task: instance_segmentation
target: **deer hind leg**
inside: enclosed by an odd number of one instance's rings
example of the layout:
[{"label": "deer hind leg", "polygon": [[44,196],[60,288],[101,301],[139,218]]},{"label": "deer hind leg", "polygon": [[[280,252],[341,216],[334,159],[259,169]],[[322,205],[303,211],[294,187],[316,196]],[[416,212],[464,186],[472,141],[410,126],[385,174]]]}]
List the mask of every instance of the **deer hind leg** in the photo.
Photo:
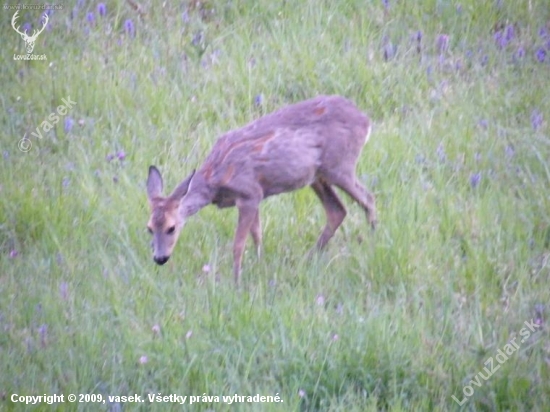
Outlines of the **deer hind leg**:
[{"label": "deer hind leg", "polygon": [[320,250],[324,248],[339,226],[340,226],[346,215],[346,211],[339,198],[330,185],[322,181],[318,180],[311,184],[311,187],[317,195],[321,201],[325,210],[327,218],[327,223],[317,242],[317,249]]},{"label": "deer hind leg", "polygon": [[375,229],[377,221],[376,214],[375,198],[373,194],[366,190],[364,186],[359,183],[354,173],[350,173],[347,178],[338,178],[332,181],[331,182],[344,191],[364,209],[366,214],[367,220],[373,229]]},{"label": "deer hind leg", "polygon": [[233,267],[235,282],[238,283],[241,272],[241,264],[247,236],[249,232],[252,232],[252,228],[256,221],[259,223],[258,212],[258,208],[259,202],[254,200],[243,200],[239,199],[236,204],[239,212],[238,222],[233,245],[233,256],[234,260]]},{"label": "deer hind leg", "polygon": [[257,258],[259,259],[261,255],[262,235],[261,225],[260,221],[259,212],[259,208],[256,212],[256,214],[251,226],[250,230],[250,234],[253,240],[256,250]]}]

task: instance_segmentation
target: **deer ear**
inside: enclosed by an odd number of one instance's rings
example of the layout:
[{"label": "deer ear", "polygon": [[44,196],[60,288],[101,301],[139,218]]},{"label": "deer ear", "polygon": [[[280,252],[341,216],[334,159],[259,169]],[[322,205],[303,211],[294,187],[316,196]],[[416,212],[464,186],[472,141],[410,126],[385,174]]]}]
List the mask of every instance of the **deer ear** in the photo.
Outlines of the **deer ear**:
[{"label": "deer ear", "polygon": [[189,176],[182,181],[175,189],[170,196],[171,199],[180,200],[187,194],[189,187],[193,177],[195,176],[195,169],[194,169]]},{"label": "deer ear", "polygon": [[153,198],[161,196],[163,188],[163,180],[160,171],[154,166],[150,166],[149,169],[147,183],[147,194],[149,199],[153,199]]}]

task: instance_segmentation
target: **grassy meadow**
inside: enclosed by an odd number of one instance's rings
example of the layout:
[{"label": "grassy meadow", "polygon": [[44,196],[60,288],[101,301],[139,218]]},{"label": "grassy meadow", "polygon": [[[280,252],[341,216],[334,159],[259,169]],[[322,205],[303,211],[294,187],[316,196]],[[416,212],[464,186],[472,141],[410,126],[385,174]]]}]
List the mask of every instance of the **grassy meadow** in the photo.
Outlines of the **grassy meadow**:
[{"label": "grassy meadow", "polygon": [[[152,2],[137,1],[64,1],[64,9],[51,12],[46,29],[38,36],[33,53],[46,55],[48,60],[24,61],[13,57],[25,53],[25,43],[10,25],[15,10],[1,9],[0,143],[0,410],[209,411],[550,411],[549,269],[550,265],[550,8],[546,0],[312,1],[221,0]],[[325,252],[308,261],[306,255],[326,223],[323,208],[310,188],[267,199],[260,208],[265,247],[258,261],[250,240],[244,257],[241,288],[234,287],[232,272],[232,243],[237,211],[208,206],[187,222],[170,261],[162,268],[153,263],[146,226],[149,213],[145,188],[148,165],[155,164],[163,173],[167,192],[201,164],[218,136],[280,107],[320,94],[340,94],[352,100],[372,118],[373,132],[358,165],[358,177],[376,196],[380,225],[372,233],[360,207],[341,194],[349,214]],[[65,403],[29,406],[12,400],[13,396],[65,394]],[[40,28],[40,11],[21,10],[17,22],[23,29]],[[227,402],[221,396],[278,396],[283,403]],[[150,402],[147,394],[188,396],[186,404]],[[68,394],[99,394],[101,402],[68,403]],[[141,395],[143,402],[128,402],[108,396]]]}]

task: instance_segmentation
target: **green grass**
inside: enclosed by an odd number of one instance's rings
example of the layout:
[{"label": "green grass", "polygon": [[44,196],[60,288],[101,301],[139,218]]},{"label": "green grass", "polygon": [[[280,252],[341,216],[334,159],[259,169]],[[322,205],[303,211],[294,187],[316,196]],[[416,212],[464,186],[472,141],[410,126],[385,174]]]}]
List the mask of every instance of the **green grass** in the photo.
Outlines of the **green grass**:
[{"label": "green grass", "polygon": [[[26,405],[10,402],[11,395],[55,394],[147,395],[220,396],[220,403],[169,404],[127,403],[39,405],[36,410],[344,411],[467,410],[543,411],[550,409],[550,350],[546,312],[539,307],[550,299],[550,97],[550,34],[538,33],[550,20],[550,11],[544,1],[488,2],[397,2],[329,1],[267,2],[206,0],[200,10],[178,2],[140,3],[145,11],[143,19],[126,2],[107,2],[108,15],[99,17],[96,4],[68,5],[50,16],[49,28],[39,36],[33,53],[47,55],[47,61],[13,61],[13,54],[24,53],[24,43],[9,25],[14,12],[2,10],[0,143],[3,154],[0,170],[0,410],[27,410]],[[169,190],[200,164],[218,135],[287,104],[320,94],[346,95],[371,116],[375,128],[358,165],[358,175],[376,195],[380,223],[377,232],[370,232],[361,208],[344,197],[349,215],[325,252],[311,261],[305,257],[324,225],[323,209],[310,189],[269,199],[261,207],[265,249],[259,262],[250,244],[244,257],[241,289],[233,285],[231,249],[237,211],[206,208],[188,222],[169,263],[162,268],[153,264],[146,227],[148,216],[145,182],[148,165],[155,164],[162,170]],[[539,317],[543,325],[480,387],[469,383],[508,342],[519,335],[525,321]],[[68,96],[78,104],[40,140],[31,134]],[[284,403],[223,403],[221,396],[232,395],[279,395]],[[495,30],[515,28],[510,42],[501,49],[495,41]],[[464,398],[463,386],[471,385],[475,392],[460,408],[451,397]],[[39,12],[21,12],[19,21],[38,24]],[[17,143],[25,135],[33,146],[27,154],[18,150]],[[125,34],[125,20],[132,19],[136,36]],[[438,50],[440,35],[448,35],[448,49]],[[546,47],[546,61],[539,63],[536,52]],[[94,12],[95,23],[87,22],[86,13]],[[73,121],[72,129],[65,130],[65,117]],[[421,30],[420,52],[415,36]]]}]

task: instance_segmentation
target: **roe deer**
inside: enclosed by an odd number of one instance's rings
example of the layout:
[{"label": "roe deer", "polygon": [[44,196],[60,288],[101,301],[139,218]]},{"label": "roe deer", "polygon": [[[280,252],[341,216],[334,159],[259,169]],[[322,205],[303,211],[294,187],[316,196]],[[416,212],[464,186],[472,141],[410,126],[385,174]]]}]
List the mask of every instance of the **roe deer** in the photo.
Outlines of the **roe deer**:
[{"label": "roe deer", "polygon": [[154,261],[161,266],[168,261],[180,232],[188,217],[193,215],[208,204],[214,204],[221,208],[238,206],[238,220],[233,247],[233,269],[235,280],[238,284],[241,269],[241,262],[247,234],[250,233],[259,255],[262,238],[259,213],[259,204],[265,197],[296,190],[309,184],[322,203],[326,213],[327,223],[317,242],[317,248],[322,250],[345,218],[346,210],[332,187],[336,186],[353,198],[365,210],[368,221],[374,230],[376,222],[375,198],[358,181],[355,174],[356,165],[363,146],[368,140],[371,129],[370,120],[351,101],[339,96],[319,96],[312,99],[289,105],[258,119],[243,127],[226,133],[218,139],[202,166],[182,181],[168,197],[162,197],[163,183],[159,169],[150,165],[147,183],[147,191],[151,212],[148,228],[153,237],[152,245]]}]

